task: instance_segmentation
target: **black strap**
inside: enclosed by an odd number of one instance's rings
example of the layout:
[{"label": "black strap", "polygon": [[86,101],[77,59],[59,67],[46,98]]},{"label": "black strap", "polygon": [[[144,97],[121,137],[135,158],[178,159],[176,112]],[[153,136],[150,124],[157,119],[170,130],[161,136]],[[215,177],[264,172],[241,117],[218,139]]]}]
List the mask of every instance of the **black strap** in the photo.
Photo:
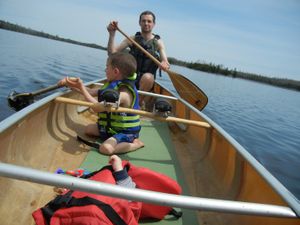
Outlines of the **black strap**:
[{"label": "black strap", "polygon": [[95,205],[104,212],[104,213],[107,217],[112,223],[112,224],[121,225],[126,225],[125,221],[120,217],[118,213],[109,205],[99,200],[94,199],[86,196],[86,197],[81,198],[77,199],[78,198],[72,198],[70,202],[68,203],[68,207],[78,206]]},{"label": "black strap", "polygon": [[52,201],[47,204],[46,206],[41,209],[44,217],[48,225],[49,224],[50,224],[51,217],[53,216],[56,211],[62,208],[68,208],[76,206],[80,206],[95,205],[101,210],[103,211],[106,216],[112,223],[112,224],[121,225],[127,225],[124,221],[114,209],[109,205],[99,200],[94,199],[87,196],[82,198],[75,198],[70,195],[74,192],[70,190],[67,194],[58,196]]},{"label": "black strap", "polygon": [[176,219],[180,219],[178,218],[182,217],[183,213],[180,211],[178,211],[173,208],[172,209],[169,213],[169,215],[173,215]]},{"label": "black strap", "polygon": [[50,224],[50,222],[51,218],[56,211],[61,208],[65,206],[70,200],[72,198],[71,193],[72,195],[73,191],[69,191],[69,192],[63,195],[59,195],[42,208],[41,209],[41,210],[46,222],[46,224]]},{"label": "black strap", "polygon": [[91,142],[84,139],[78,135],[77,136],[77,140],[89,146],[94,148],[99,149],[100,145],[99,143],[95,142]]}]

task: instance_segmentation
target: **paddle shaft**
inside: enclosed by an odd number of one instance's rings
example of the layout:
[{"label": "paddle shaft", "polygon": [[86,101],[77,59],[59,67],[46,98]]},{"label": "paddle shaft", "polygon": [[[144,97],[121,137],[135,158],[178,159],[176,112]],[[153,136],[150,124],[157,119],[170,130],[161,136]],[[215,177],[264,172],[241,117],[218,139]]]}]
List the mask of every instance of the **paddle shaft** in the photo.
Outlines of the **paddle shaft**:
[{"label": "paddle shaft", "polygon": [[63,86],[57,84],[56,85],[52,85],[48,87],[32,92],[31,95],[34,96],[38,95],[54,90],[59,88]]},{"label": "paddle shaft", "polygon": [[[182,98],[201,111],[206,105],[208,101],[208,99],[204,92],[196,85],[191,81],[185,77],[168,69],[164,70],[169,76],[172,83],[178,93]],[[116,29],[123,35],[134,45],[146,55],[156,64],[160,67],[161,65],[160,61],[158,60],[151,54],[125,33],[117,26],[116,25]]]},{"label": "paddle shaft", "polygon": [[[32,97],[38,95],[49,92],[50,91],[63,87],[65,86],[60,84],[54,84],[56,85],[52,85],[45,88],[43,88],[39,90],[33,91],[35,92],[20,93],[14,96],[15,97],[24,96],[28,96]],[[78,78],[73,77],[69,77],[70,80],[73,81],[77,81]]]},{"label": "paddle shaft", "polygon": [[174,122],[183,123],[189,125],[197,126],[206,128],[210,128],[210,127],[209,123],[192,120],[189,120],[180,118],[172,117],[171,116],[165,117],[158,116],[152,113],[145,111],[128,108],[120,107],[116,108],[109,106],[104,106],[104,105],[100,103],[96,103],[96,104],[84,101],[78,100],[62,97],[58,97],[54,100],[57,102],[78,105],[91,107],[96,110],[99,111],[118,112],[118,113],[122,112],[135,114],[155,119],[156,120],[164,122]]},{"label": "paddle shaft", "polygon": [[118,27],[116,29],[123,35],[138,48],[145,54],[159,66],[161,65],[160,61],[158,60],[146,50],[141,46],[134,40],[125,33]]}]

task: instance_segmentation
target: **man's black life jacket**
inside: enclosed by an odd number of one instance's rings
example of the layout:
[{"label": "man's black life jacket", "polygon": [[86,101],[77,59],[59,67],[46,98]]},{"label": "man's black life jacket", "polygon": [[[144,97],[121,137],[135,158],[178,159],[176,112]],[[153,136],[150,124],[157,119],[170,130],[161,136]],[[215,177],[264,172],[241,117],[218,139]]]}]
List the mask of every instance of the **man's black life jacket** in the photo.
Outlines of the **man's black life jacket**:
[{"label": "man's black life jacket", "polygon": [[[153,61],[134,45],[130,46],[130,54],[132,54],[135,58],[137,62],[137,69],[138,79],[139,81],[141,75],[147,72],[152,73],[156,78],[156,72],[158,68],[158,67]],[[157,59],[160,61],[160,59],[158,49],[158,45],[157,41],[161,38],[160,37],[159,35],[154,34],[154,38],[148,41],[144,40],[140,32],[136,32],[134,40],[152,55]]]}]

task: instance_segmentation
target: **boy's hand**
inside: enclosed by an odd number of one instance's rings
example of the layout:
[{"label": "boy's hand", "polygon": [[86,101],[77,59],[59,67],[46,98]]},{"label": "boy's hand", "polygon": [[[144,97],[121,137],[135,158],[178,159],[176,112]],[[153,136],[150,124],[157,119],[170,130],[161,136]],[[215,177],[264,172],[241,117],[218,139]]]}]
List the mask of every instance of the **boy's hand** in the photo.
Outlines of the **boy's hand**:
[{"label": "boy's hand", "polygon": [[81,89],[83,85],[83,81],[79,78],[70,77],[66,77],[66,86],[71,87],[69,88],[74,88]]},{"label": "boy's hand", "polygon": [[60,87],[65,86],[66,86],[66,80],[67,78],[66,77],[64,78],[59,81],[58,81],[57,85],[62,86]]},{"label": "boy's hand", "polygon": [[109,160],[109,164],[111,164],[113,168],[114,172],[120,171],[123,170],[122,162],[121,158],[116,155],[111,155],[113,156],[110,156]]},{"label": "boy's hand", "polygon": [[69,86],[73,84],[74,83],[79,82],[80,78],[70,77],[66,77],[64,78],[59,81],[58,81],[57,85],[62,86]]}]

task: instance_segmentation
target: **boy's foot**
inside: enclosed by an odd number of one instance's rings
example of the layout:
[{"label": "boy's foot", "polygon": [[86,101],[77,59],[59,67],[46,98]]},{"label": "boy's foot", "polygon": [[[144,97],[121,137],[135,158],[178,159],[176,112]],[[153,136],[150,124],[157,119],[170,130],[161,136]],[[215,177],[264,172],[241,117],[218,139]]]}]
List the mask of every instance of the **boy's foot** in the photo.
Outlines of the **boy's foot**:
[{"label": "boy's foot", "polygon": [[144,144],[140,139],[136,138],[137,139],[134,139],[133,143],[138,147],[136,148],[140,148],[144,147]]}]

